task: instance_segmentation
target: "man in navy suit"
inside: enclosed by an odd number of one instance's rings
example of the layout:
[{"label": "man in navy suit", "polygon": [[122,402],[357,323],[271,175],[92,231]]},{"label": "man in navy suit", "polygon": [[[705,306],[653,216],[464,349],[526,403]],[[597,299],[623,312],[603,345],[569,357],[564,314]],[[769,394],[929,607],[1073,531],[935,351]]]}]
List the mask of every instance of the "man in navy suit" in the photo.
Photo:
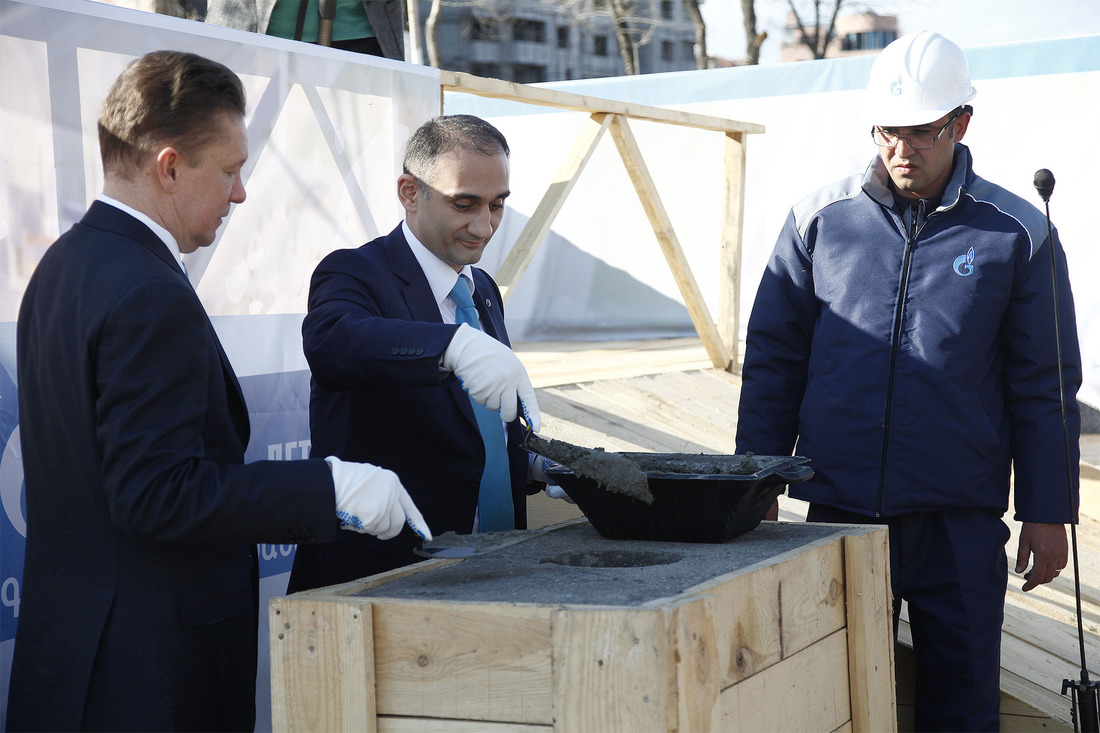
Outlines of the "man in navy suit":
[{"label": "man in navy suit", "polygon": [[[523,405],[534,430],[539,430],[539,411],[525,369],[509,347],[500,292],[488,274],[475,267],[501,219],[509,188],[509,148],[503,135],[488,122],[467,114],[434,118],[417,129],[408,142],[396,192],[407,216],[393,231],[358,248],[333,251],[314,271],[303,329],[304,351],[312,371],[310,414],[312,451],[349,460],[376,463],[396,472],[436,533],[526,528],[526,494],[542,487],[529,479],[530,456],[522,446],[517,401]],[[415,562],[416,535],[405,530],[394,539],[342,535],[334,542],[298,547],[289,586],[290,592],[352,580]],[[479,511],[479,494],[489,462],[470,398],[497,410],[507,429],[507,478],[512,514],[505,526],[489,526]],[[464,277],[472,287],[480,329],[456,322],[456,303],[450,293]]]},{"label": "man in navy suit", "polygon": [[253,730],[257,660],[258,578],[256,543],[332,542],[346,528],[387,538],[422,519],[395,475],[379,467],[338,461],[242,462],[249,435],[248,413],[238,382],[182,265],[181,255],[211,244],[222,220],[245,196],[240,171],[247,157],[242,83],[228,68],[193,54],[158,51],[132,62],[115,82],[98,121],[105,190],[82,219],[48,249],[26,289],[17,324],[20,425],[26,485],[27,541],[19,624],[12,662],[7,730]]}]

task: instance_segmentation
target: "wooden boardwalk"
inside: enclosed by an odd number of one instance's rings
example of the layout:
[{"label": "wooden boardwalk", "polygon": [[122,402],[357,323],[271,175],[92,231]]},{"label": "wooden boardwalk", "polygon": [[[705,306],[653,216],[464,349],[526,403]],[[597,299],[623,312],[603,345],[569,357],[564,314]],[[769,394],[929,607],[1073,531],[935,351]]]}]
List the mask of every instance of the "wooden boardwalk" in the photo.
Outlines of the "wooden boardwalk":
[{"label": "wooden boardwalk", "polygon": [[[543,416],[542,435],[582,445],[616,451],[733,453],[740,377],[713,368],[698,338],[650,341],[515,344],[536,388]],[[1002,648],[1003,730],[1072,730],[1069,699],[1060,695],[1062,680],[1080,677],[1080,653],[1077,638],[1073,574],[1068,569],[1057,581],[1026,594],[1019,591],[1023,579],[1012,573],[1018,528],[1010,513],[1005,517],[1014,535],[1009,544],[1010,579]],[[1090,680],[1100,677],[1100,641],[1100,435],[1082,438],[1082,520],[1077,529],[1087,656]],[[574,506],[538,495],[529,502],[532,527],[580,516]],[[780,520],[797,522],[804,518],[804,504],[782,497]],[[903,654],[899,652],[899,707],[904,731],[907,693]],[[900,638],[904,644],[909,635],[904,623]]]}]

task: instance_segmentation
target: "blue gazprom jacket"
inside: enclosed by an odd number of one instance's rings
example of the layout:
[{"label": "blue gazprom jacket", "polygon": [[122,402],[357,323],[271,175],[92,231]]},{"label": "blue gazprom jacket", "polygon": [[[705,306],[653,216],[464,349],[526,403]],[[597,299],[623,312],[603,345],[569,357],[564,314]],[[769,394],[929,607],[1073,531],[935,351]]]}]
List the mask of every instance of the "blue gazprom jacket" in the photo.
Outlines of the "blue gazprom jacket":
[{"label": "blue gazprom jacket", "polygon": [[[1076,518],[1079,417],[1076,394],[1081,378],[1080,356],[1065,257],[1056,233],[1051,241],[1043,213],[1017,196],[975,175],[968,147],[956,143],[954,172],[940,203],[912,232],[896,211],[884,164],[876,157],[863,176],[853,176],[817,191],[796,205],[788,217],[761,282],[749,321],[737,431],[737,451],[768,455],[809,456],[815,478],[789,488],[793,497],[870,515],[884,516],[949,508],[1008,508],[1010,473],[1014,468],[1016,518],[1022,521],[1064,523]],[[1056,252],[1063,366],[1071,453],[1069,464],[1074,499],[1070,500],[1059,396],[1050,247]]]}]

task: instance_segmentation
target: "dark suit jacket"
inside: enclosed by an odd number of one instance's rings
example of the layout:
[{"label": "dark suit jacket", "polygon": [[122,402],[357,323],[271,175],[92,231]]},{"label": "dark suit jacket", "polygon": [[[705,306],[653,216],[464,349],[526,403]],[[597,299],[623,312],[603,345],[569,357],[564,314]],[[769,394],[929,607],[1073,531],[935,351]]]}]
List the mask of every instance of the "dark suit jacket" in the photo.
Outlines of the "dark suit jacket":
[{"label": "dark suit jacket", "polygon": [[83,218],[47,251],[28,286],[20,310],[17,333],[19,402],[28,527],[21,607],[11,672],[8,729],[78,730],[253,729],[258,595],[255,544],[333,539],[339,532],[329,467],[318,461],[241,463],[249,435],[248,415],[237,380],[197,296],[163,243],[142,223],[112,206],[96,201]]},{"label": "dark suit jacket", "polygon": [[[359,248],[334,251],[319,264],[312,278],[307,313],[303,325],[304,351],[312,371],[310,411],[312,455],[375,463],[396,472],[434,533],[469,533],[473,526],[485,453],[468,395],[453,375],[440,373],[440,362],[457,326],[443,323],[428,281],[398,226],[394,231]],[[416,538],[407,527],[398,538],[387,541],[361,535],[342,534],[335,544],[298,547],[288,592],[352,580],[413,562]],[[499,289],[485,272],[474,267],[476,305],[485,331],[508,345]],[[526,528],[527,454],[520,444],[523,435],[517,420],[507,427],[516,528]]]}]

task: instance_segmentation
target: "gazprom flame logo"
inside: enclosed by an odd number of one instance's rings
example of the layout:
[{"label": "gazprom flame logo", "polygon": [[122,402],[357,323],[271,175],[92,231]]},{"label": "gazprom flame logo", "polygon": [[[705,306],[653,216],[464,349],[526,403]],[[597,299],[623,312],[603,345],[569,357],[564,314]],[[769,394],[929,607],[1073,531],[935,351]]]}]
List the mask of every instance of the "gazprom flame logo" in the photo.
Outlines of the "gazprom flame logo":
[{"label": "gazprom flame logo", "polygon": [[971,275],[974,270],[975,251],[972,246],[965,255],[961,255],[954,260],[953,267],[956,274],[963,277]]},{"label": "gazprom flame logo", "polygon": [[890,93],[895,96],[900,96],[903,92],[902,76],[901,78],[900,74],[896,81],[893,82],[890,87]]}]

